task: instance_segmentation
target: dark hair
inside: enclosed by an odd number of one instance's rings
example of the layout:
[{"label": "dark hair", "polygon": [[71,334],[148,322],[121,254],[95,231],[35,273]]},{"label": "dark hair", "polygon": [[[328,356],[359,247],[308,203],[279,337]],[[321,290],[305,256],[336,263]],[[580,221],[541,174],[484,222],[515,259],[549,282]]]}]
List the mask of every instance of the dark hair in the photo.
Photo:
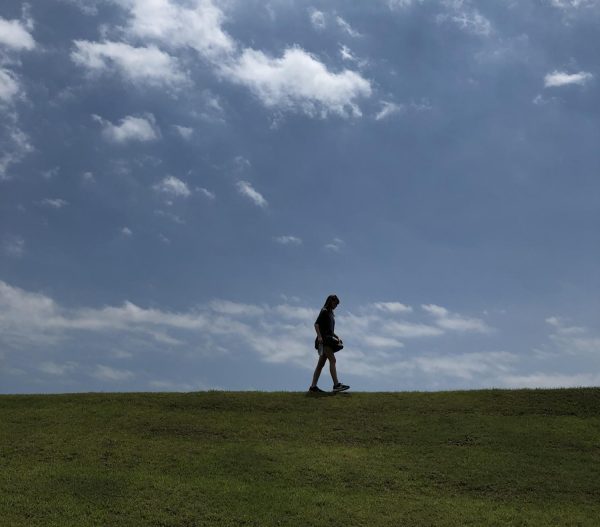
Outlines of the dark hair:
[{"label": "dark hair", "polygon": [[334,294],[328,296],[323,307],[323,308],[328,310],[331,309],[333,303],[337,304],[336,305],[340,303],[339,298]]}]

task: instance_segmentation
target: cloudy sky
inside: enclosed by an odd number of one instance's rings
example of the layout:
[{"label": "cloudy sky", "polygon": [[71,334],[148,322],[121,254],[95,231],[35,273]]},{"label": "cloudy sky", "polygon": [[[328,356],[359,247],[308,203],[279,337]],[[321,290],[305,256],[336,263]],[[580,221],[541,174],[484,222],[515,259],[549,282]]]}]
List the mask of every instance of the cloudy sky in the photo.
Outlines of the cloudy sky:
[{"label": "cloudy sky", "polygon": [[[261,0],[54,0],[27,3],[9,0],[0,5],[0,389],[1,393],[226,389],[302,390],[307,388],[315,362],[313,322],[327,294],[340,296],[336,329],[347,345],[337,358],[341,380],[360,390],[427,390],[492,387],[585,386],[600,384],[600,193],[599,2],[594,0],[531,0],[483,2],[464,0],[376,0],[369,2]],[[325,372],[320,386],[331,385]]]}]

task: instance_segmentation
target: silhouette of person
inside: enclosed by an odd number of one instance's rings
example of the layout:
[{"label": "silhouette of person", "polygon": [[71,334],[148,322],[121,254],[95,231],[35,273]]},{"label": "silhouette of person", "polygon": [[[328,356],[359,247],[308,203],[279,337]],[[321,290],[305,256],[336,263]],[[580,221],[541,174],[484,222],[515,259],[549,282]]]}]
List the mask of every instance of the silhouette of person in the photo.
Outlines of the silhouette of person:
[{"label": "silhouette of person", "polygon": [[337,376],[335,352],[341,347],[333,348],[337,340],[341,345],[341,339],[335,335],[335,322],[334,311],[340,302],[337,296],[334,294],[328,296],[316,320],[314,325],[317,335],[315,342],[315,348],[317,349],[319,357],[313,376],[312,383],[308,392],[324,392],[317,385],[318,380],[326,361],[329,361],[330,373],[334,384],[333,389],[334,392],[347,390],[351,387],[340,382]]}]

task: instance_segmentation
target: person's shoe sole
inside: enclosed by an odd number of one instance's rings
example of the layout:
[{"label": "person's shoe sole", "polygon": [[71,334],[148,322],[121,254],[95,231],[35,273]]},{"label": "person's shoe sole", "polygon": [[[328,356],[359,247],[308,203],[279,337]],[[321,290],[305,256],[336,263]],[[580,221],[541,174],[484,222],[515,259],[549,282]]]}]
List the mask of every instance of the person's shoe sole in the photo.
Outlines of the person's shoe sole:
[{"label": "person's shoe sole", "polygon": [[333,388],[332,392],[339,392],[348,390],[351,387],[349,386],[342,386],[344,387],[334,388]]}]

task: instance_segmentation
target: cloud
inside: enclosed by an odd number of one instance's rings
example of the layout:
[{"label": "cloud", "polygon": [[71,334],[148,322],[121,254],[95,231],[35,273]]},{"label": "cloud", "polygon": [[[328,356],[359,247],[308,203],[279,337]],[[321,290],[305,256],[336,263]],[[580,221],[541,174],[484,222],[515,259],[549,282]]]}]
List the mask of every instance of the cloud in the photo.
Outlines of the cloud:
[{"label": "cloud", "polygon": [[221,27],[225,17],[223,12],[210,0],[192,0],[186,3],[180,3],[168,0],[122,0],[117,2],[128,8],[131,18],[125,29],[126,35],[129,39],[140,38],[158,42],[168,48],[191,48],[204,57],[212,60],[216,60],[235,51],[236,43]]},{"label": "cloud", "polygon": [[[142,352],[147,353],[149,349],[164,351],[165,345],[174,350],[198,349],[198,341],[204,342],[211,354],[238,349],[241,354],[252,352],[263,362],[283,364],[312,370],[315,361],[313,324],[319,309],[287,304],[260,305],[216,299],[188,311],[174,312],[152,308],[143,308],[127,300],[121,306],[107,306],[99,308],[64,308],[45,294],[28,292],[0,281],[0,346],[9,354],[25,349],[45,354],[65,347],[65,342],[83,338],[102,343],[104,339],[118,339],[120,349],[129,344],[130,348],[124,349],[129,359]],[[439,383],[441,379],[465,381],[491,382],[500,376],[513,375],[511,367],[517,357],[507,352],[424,353],[410,354],[402,338],[437,338],[445,332],[440,328],[419,323],[399,322],[388,318],[397,314],[364,306],[369,314],[361,317],[348,312],[338,317],[338,326],[347,346],[344,352],[344,371],[362,377],[383,378],[390,382],[400,379],[411,379],[419,374],[425,377],[425,382]],[[97,364],[90,374],[97,379],[108,381],[127,381],[135,376],[135,371],[115,369],[108,365]],[[48,372],[69,374],[69,369],[53,363]]]},{"label": "cloud", "polygon": [[336,16],[336,22],[340,28],[350,36],[354,38],[363,36],[361,34],[353,29],[348,22],[341,17],[340,16]]},{"label": "cloud", "polygon": [[445,308],[432,304],[428,305],[421,305],[422,309],[434,317],[438,326],[446,330],[461,332],[475,332],[484,333],[488,332],[492,329],[484,323],[482,320],[474,318],[465,317],[460,315],[451,313]]},{"label": "cloud", "polygon": [[463,0],[446,0],[441,3],[448,8],[448,12],[437,15],[436,19],[438,23],[442,23],[446,21],[450,21],[459,27],[463,31],[479,36],[489,36],[493,31],[491,22],[476,9]]},{"label": "cloud", "polygon": [[314,28],[318,30],[323,30],[326,26],[326,22],[325,15],[323,12],[313,8],[309,11],[309,15],[311,23]]},{"label": "cloud", "polygon": [[179,135],[183,138],[187,140],[190,140],[193,134],[194,130],[193,128],[183,126],[179,125],[173,125],[173,126]]},{"label": "cloud", "polygon": [[12,102],[17,96],[19,94],[20,86],[16,76],[12,71],[0,67],[0,103],[8,104]]},{"label": "cloud", "polygon": [[401,113],[405,107],[402,105],[387,101],[381,101],[382,109],[376,114],[375,119],[380,120],[387,118],[395,114]]},{"label": "cloud", "polygon": [[40,204],[46,206],[56,209],[60,209],[69,204],[66,200],[59,198],[46,198],[42,200],[41,199]]},{"label": "cloud", "polygon": [[362,340],[364,343],[366,345],[373,348],[400,348],[405,347],[403,343],[394,338],[377,335],[365,335]]},{"label": "cloud", "polygon": [[256,205],[262,208],[266,208],[268,206],[268,202],[266,200],[259,192],[255,190],[249,182],[245,181],[238,181],[236,185],[239,193],[248,198]]},{"label": "cloud", "polygon": [[294,236],[288,235],[282,235],[284,236],[279,236],[275,238],[275,241],[280,244],[285,245],[301,245],[303,241],[299,238]]},{"label": "cloud", "polygon": [[107,140],[117,143],[124,143],[134,141],[145,142],[155,140],[159,138],[159,132],[153,115],[148,113],[145,117],[127,116],[121,120],[119,124],[115,125],[97,115],[92,115],[93,119],[101,124],[103,128],[102,134]]},{"label": "cloud", "polygon": [[567,10],[582,8],[594,7],[598,7],[600,5],[598,0],[550,0],[551,5],[560,9]]},{"label": "cloud", "polygon": [[77,370],[78,364],[74,362],[70,361],[66,362],[62,364],[58,364],[50,361],[46,361],[39,364],[38,368],[41,372],[49,375],[58,376],[64,376],[72,373]]},{"label": "cloud", "polygon": [[187,184],[181,180],[173,176],[166,176],[160,183],[156,184],[153,188],[158,191],[176,197],[187,197],[191,195],[191,192]]},{"label": "cloud", "polygon": [[371,305],[376,309],[384,312],[397,314],[400,313],[411,313],[414,309],[410,306],[408,306],[399,302],[376,302]]},{"label": "cloud", "polygon": [[187,83],[187,75],[181,71],[177,59],[162,51],[153,45],[145,47],[134,47],[128,44],[117,42],[93,42],[82,40],[74,41],[75,48],[70,55],[73,62],[87,69],[91,72],[102,73],[109,71],[115,71],[131,82],[140,85],[163,85],[174,87],[182,85]]},{"label": "cloud", "polygon": [[212,192],[205,188],[201,187],[196,187],[196,191],[200,192],[203,195],[207,198],[211,200],[215,200],[216,196],[214,192]]},{"label": "cloud", "polygon": [[443,335],[444,331],[438,327],[420,323],[415,323],[403,321],[402,322],[392,321],[388,321],[383,324],[382,328],[383,332],[396,339],[432,337]]},{"label": "cloud", "polygon": [[339,252],[345,246],[345,242],[341,239],[336,237],[330,242],[324,246],[325,249],[329,251],[335,252]]},{"label": "cloud", "polygon": [[3,45],[15,50],[31,50],[35,48],[35,41],[25,26],[19,20],[8,20],[0,17],[0,45]]},{"label": "cloud", "polygon": [[5,122],[0,125],[0,181],[10,179],[11,175],[7,172],[11,166],[18,163],[28,154],[34,150],[27,135],[17,126],[16,122],[17,118],[13,115],[5,116]]},{"label": "cloud", "polygon": [[98,379],[103,381],[116,382],[121,382],[129,380],[134,377],[134,373],[128,370],[121,370],[113,368],[108,366],[102,365],[97,365],[95,369],[92,374],[92,376]]},{"label": "cloud", "polygon": [[309,53],[298,47],[285,49],[282,58],[271,58],[261,51],[247,49],[232,63],[222,67],[222,74],[231,81],[248,87],[266,107],[306,113],[312,116],[334,114],[341,116],[360,116],[361,112],[356,102],[360,97],[367,97],[371,95],[371,84],[356,72],[345,70],[340,73],[330,72],[325,65]]},{"label": "cloud", "polygon": [[591,354],[594,355],[600,354],[600,336],[590,334],[590,330],[587,327],[568,325],[562,318],[554,316],[546,319],[546,323],[552,327],[553,331],[549,337],[555,349],[559,351],[561,355],[582,356]]},{"label": "cloud", "polygon": [[22,237],[18,236],[10,236],[4,240],[3,245],[3,252],[10,257],[15,258],[20,258],[24,255],[25,251],[25,241]]},{"label": "cloud", "polygon": [[123,227],[120,232],[124,237],[128,238],[133,236],[133,234],[132,230],[127,227]]},{"label": "cloud", "polygon": [[600,385],[600,374],[592,373],[571,374],[557,373],[536,372],[529,374],[521,375],[515,374],[502,376],[501,380],[504,386],[511,388],[521,388],[525,387],[534,388],[556,388],[579,387],[596,387]]},{"label": "cloud", "polygon": [[593,76],[591,73],[582,71],[577,73],[570,74],[556,70],[544,76],[544,87],[559,87],[574,84],[579,85],[583,85],[592,80]]}]

